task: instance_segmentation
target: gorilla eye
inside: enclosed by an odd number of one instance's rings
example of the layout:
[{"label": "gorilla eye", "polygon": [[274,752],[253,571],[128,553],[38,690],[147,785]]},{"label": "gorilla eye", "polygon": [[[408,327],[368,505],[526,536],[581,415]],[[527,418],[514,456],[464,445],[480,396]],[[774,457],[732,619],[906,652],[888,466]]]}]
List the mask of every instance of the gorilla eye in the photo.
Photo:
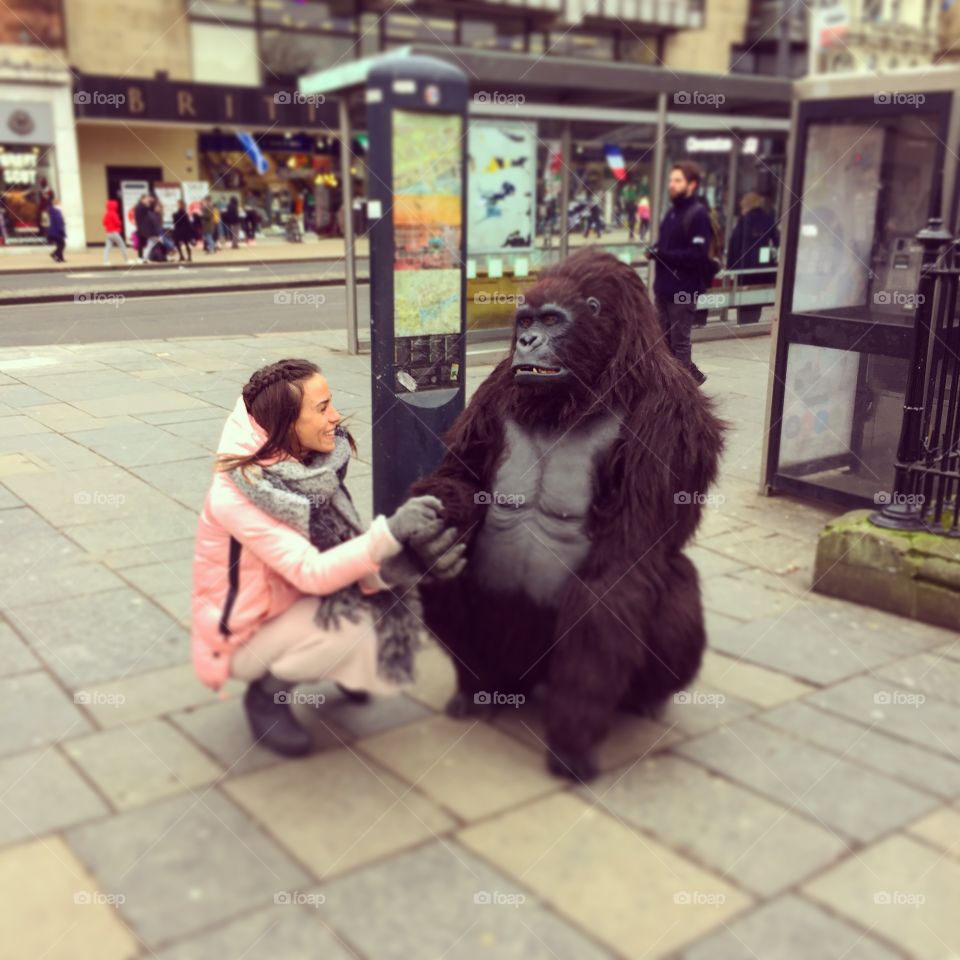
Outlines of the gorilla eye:
[{"label": "gorilla eye", "polygon": [[552,313],[543,315],[542,320],[544,324],[549,325],[553,325],[560,321],[558,315]]},{"label": "gorilla eye", "polygon": [[529,327],[532,322],[532,318],[528,315],[522,315],[517,318],[517,322],[518,326],[524,327]]}]

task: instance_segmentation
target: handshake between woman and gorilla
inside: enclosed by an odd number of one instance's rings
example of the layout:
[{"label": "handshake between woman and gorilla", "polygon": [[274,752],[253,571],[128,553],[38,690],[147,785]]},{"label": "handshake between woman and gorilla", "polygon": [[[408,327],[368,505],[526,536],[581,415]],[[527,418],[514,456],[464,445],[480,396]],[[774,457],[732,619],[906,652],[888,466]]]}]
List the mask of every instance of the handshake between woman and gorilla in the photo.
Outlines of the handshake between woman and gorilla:
[{"label": "handshake between woman and gorilla", "polygon": [[[644,284],[633,269],[610,254],[588,249],[543,272],[517,311],[512,351],[481,385],[444,440],[448,451],[438,469],[412,487],[413,495],[432,495],[442,501],[447,533],[410,558],[427,572],[420,585],[425,622],[453,659],[458,685],[446,711],[457,717],[484,710],[493,695],[527,694],[541,685],[550,770],[583,781],[595,773],[594,749],[607,733],[618,709],[653,715],[662,703],[695,679],[706,642],[697,571],[682,551],[699,524],[703,500],[717,473],[723,426],[688,372],[670,355]],[[454,555],[447,549],[455,536],[463,544]]]}]

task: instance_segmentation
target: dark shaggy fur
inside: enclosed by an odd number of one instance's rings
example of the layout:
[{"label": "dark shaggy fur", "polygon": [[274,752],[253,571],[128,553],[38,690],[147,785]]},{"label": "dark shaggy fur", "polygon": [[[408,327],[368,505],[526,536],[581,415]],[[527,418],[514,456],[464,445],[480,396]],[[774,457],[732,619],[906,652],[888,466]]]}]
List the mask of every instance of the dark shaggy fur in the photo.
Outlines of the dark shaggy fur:
[{"label": "dark shaggy fur", "polygon": [[[567,579],[558,606],[550,610],[530,600],[519,582],[514,592],[492,594],[470,580],[470,568],[456,580],[422,588],[427,623],[454,660],[460,687],[447,709],[458,716],[472,709],[477,692],[528,693],[537,684],[546,684],[545,715],[550,767],[555,772],[582,779],[593,775],[592,750],[608,731],[618,707],[650,713],[670,695],[686,686],[698,672],[706,640],[696,568],[681,552],[699,525],[701,510],[696,494],[704,495],[716,477],[723,425],[712,413],[711,404],[669,352],[645,286],[633,269],[609,254],[587,248],[545,272],[526,295],[526,305],[561,304],[576,317],[575,329],[559,346],[558,357],[574,375],[564,386],[524,387],[515,383],[510,358],[502,360],[479,388],[446,437],[448,452],[435,473],[414,485],[413,494],[434,494],[443,501],[447,515],[472,545],[490,507],[474,495],[488,490],[505,450],[503,423],[508,416],[522,425],[568,428],[599,413],[615,413],[621,424],[618,439],[595,463],[584,463],[583,471],[592,471],[592,498],[585,524],[591,547],[585,561]],[[690,493],[692,502],[675,502],[677,493]],[[596,317],[586,298],[600,300]]]}]

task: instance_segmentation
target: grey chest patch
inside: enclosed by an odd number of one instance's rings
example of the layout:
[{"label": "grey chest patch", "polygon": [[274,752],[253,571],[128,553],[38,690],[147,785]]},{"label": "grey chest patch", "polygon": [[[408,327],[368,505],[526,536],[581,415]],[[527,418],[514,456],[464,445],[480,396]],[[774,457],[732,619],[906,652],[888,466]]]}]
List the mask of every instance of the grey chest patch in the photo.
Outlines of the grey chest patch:
[{"label": "grey chest patch", "polygon": [[598,417],[567,432],[530,430],[509,419],[504,423],[505,450],[490,490],[482,493],[489,505],[468,570],[477,582],[490,589],[506,592],[519,590],[543,605],[555,606],[565,581],[576,573],[589,552],[590,540],[586,530],[586,520],[592,497],[592,482],[598,458],[607,451],[620,432],[620,422],[612,415]]}]

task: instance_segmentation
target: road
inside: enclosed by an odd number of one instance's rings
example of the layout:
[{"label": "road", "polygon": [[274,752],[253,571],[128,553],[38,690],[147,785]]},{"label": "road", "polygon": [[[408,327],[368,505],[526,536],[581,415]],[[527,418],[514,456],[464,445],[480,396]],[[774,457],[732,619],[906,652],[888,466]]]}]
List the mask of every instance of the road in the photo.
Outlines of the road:
[{"label": "road", "polygon": [[[0,307],[0,347],[27,346],[62,343],[83,343],[190,336],[231,335],[346,329],[345,310],[345,289],[342,285],[283,290],[240,291],[124,298],[120,295],[103,295],[84,302],[67,302]],[[361,284],[358,288],[358,309],[361,319],[369,315],[369,287]]]},{"label": "road", "polygon": [[[319,280],[331,277],[342,277],[344,269],[343,260],[318,260],[287,262],[269,262],[245,264],[206,265],[200,266],[185,265],[174,267],[155,265],[132,265],[108,271],[83,269],[39,273],[6,271],[0,272],[0,288],[10,293],[41,288],[49,292],[137,289],[143,289],[155,285],[168,285],[172,282],[219,281],[224,283],[260,281],[274,283],[289,277],[312,276]],[[368,265],[367,258],[357,258],[358,273],[365,277]]]}]

